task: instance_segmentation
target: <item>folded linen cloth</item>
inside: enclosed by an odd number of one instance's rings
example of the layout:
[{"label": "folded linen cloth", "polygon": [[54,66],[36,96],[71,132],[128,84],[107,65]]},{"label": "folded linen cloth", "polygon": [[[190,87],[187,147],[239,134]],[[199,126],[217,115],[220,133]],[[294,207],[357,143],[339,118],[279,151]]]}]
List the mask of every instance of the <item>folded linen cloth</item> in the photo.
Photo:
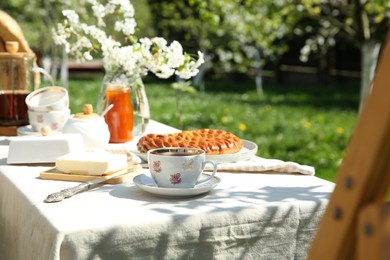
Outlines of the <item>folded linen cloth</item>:
[{"label": "folded linen cloth", "polygon": [[[218,172],[228,172],[263,173],[279,173],[298,174],[311,175],[311,176],[315,174],[315,168],[311,166],[303,165],[293,162],[286,162],[281,160],[275,159],[267,159],[256,156],[253,156],[250,160],[231,163],[224,163],[218,164]],[[205,170],[209,170],[213,168],[207,163]]]}]

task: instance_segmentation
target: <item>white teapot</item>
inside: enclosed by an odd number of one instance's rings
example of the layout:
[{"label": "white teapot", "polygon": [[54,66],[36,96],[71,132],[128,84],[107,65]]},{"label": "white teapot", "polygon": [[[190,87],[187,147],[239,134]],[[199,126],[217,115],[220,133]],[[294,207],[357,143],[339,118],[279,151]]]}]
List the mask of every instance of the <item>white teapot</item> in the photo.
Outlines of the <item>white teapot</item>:
[{"label": "white teapot", "polygon": [[91,104],[85,104],[83,107],[83,113],[79,113],[71,116],[68,120],[64,126],[62,132],[65,133],[76,133],[81,135],[83,139],[86,151],[92,151],[101,150],[106,148],[109,142],[110,137],[110,133],[107,125],[104,118],[97,114],[93,112],[93,108]]}]

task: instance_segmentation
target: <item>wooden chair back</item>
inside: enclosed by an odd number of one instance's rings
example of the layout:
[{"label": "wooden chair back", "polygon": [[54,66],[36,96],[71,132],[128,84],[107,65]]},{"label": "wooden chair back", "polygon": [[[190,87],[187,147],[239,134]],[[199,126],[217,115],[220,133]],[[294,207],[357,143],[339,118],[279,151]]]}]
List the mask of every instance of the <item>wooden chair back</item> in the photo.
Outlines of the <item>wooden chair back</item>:
[{"label": "wooden chair back", "polygon": [[390,182],[390,34],[383,46],[376,72],[372,84],[370,93],[360,114],[354,131],[347,147],[346,154],[337,176],[335,189],[331,196],[327,209],[319,225],[318,231],[308,254],[308,258],[313,260],[324,259],[390,259],[390,221],[389,208],[385,203],[387,192]]}]

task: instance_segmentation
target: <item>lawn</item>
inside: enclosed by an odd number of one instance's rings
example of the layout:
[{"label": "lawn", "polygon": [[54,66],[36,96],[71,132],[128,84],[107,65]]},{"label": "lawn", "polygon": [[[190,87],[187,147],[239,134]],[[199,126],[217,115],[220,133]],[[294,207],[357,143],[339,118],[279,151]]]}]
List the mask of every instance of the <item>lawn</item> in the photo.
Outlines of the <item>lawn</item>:
[{"label": "lawn", "polygon": [[[257,95],[253,82],[242,82],[226,81],[206,82],[206,93],[198,92],[194,94],[184,93],[180,95],[180,103],[182,107],[182,117],[179,123],[177,119],[176,93],[165,80],[146,80],[145,85],[151,108],[151,118],[158,121],[183,129],[212,128],[224,129],[234,133],[243,139],[250,140],[258,144],[259,149],[257,155],[267,158],[275,158],[287,161],[292,161],[316,167],[316,176],[325,179],[333,181],[342,160],[346,146],[353,130],[356,121],[359,96],[359,86],[354,86],[274,85],[265,84],[264,89],[266,93],[262,96]],[[71,77],[69,89],[71,100],[72,113],[81,111],[82,103],[89,103],[96,104],[102,77],[102,75],[91,77]]]}]

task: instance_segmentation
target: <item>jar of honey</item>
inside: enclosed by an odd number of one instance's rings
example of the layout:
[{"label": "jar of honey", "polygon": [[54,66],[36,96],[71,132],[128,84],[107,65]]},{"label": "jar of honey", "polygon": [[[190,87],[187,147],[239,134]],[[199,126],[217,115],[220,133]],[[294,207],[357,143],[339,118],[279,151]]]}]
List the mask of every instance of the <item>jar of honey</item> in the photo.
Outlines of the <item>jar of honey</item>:
[{"label": "jar of honey", "polygon": [[98,111],[102,111],[107,107],[112,104],[113,106],[104,117],[110,132],[110,143],[122,143],[130,141],[134,138],[135,135],[141,135],[147,127],[150,115],[149,110],[149,106],[146,94],[142,80],[140,77],[127,77],[126,74],[121,74],[109,72],[105,75],[99,97],[98,104]]},{"label": "jar of honey", "polygon": [[105,116],[106,123],[108,124],[110,133],[110,143],[121,143],[129,141],[133,139],[134,114],[133,107],[130,94],[130,86],[112,85],[107,87],[105,92],[107,104],[113,104],[113,107]]}]

